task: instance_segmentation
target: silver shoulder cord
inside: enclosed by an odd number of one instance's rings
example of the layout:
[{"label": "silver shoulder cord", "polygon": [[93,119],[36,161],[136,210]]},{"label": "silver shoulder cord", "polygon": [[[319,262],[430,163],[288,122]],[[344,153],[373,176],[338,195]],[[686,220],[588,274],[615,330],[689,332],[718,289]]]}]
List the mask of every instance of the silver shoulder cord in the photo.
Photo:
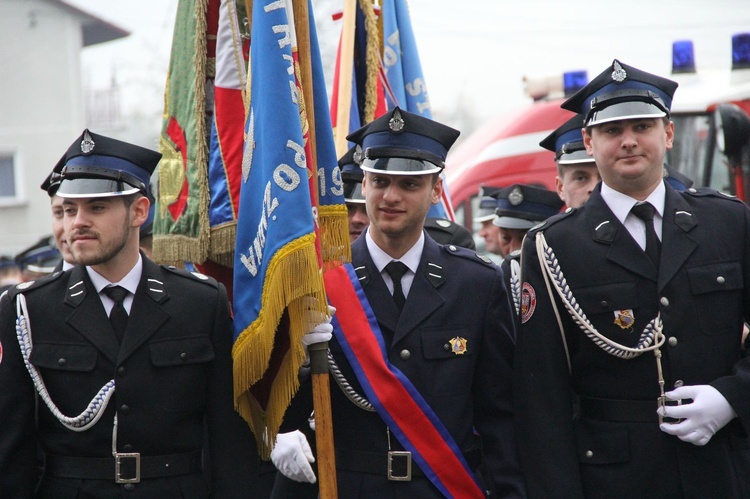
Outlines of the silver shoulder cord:
[{"label": "silver shoulder cord", "polygon": [[556,257],[551,247],[547,243],[543,233],[539,232],[536,237],[536,245],[537,253],[549,296],[556,315],[567,357],[569,370],[571,366],[569,353],[563,327],[551,289],[550,282],[551,282],[570,315],[589,339],[609,354],[626,359],[632,359],[648,351],[653,351],[657,359],[660,381],[661,383],[661,354],[659,349],[664,343],[663,325],[659,314],[646,325],[635,348],[628,347],[618,343],[604,336],[596,330],[578,304],[569,287]]},{"label": "silver shoulder cord", "polygon": [[102,387],[83,412],[74,418],[63,415],[51,399],[40,373],[29,360],[32,348],[32,341],[30,323],[25,297],[23,294],[18,294],[16,301],[17,314],[16,327],[17,338],[24,362],[36,389],[40,396],[52,413],[64,426],[73,431],[78,432],[86,431],[98,422],[115,390],[115,381],[111,380]]},{"label": "silver shoulder cord", "polygon": [[329,370],[337,384],[350,401],[360,408],[370,412],[375,412],[375,409],[367,399],[356,392],[342,374],[329,349],[327,353],[328,357]]},{"label": "silver shoulder cord", "polygon": [[511,277],[509,281],[511,289],[509,291],[511,294],[515,310],[517,315],[520,314],[520,298],[521,294],[520,273],[520,264],[517,260],[513,259],[510,262]]}]

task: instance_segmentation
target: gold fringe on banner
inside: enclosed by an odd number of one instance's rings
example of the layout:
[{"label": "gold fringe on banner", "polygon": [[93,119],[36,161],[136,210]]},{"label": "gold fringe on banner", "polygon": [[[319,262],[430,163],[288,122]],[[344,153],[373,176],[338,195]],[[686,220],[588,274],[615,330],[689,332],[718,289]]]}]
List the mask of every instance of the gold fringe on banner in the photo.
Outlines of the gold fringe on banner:
[{"label": "gold fringe on banner", "polygon": [[351,260],[351,247],[349,238],[348,219],[348,213],[346,205],[324,205],[319,207],[319,211],[318,218],[320,226],[321,242],[323,265],[324,272],[343,263],[349,263]]},{"label": "gold fringe on banner", "polygon": [[232,268],[234,264],[234,255],[237,225],[237,221],[230,221],[220,225],[211,227],[210,234],[209,259],[224,266]]},{"label": "gold fringe on banner", "polygon": [[[315,248],[315,234],[308,234],[288,244],[276,252],[269,264],[262,293],[260,312],[257,319],[239,335],[233,346],[235,406],[240,415],[247,421],[255,435],[260,455],[264,459],[270,458],[270,445],[274,442],[286,410],[299,387],[298,372],[305,358],[301,337],[315,326],[312,316],[327,315],[327,303]],[[277,328],[285,309],[289,315],[290,349],[286,354],[271,388],[267,408],[263,409],[248,390],[263,377],[268,368]]]},{"label": "gold fringe on banner", "polygon": [[365,29],[367,33],[366,60],[366,65],[367,69],[366,76],[365,101],[364,112],[364,121],[363,125],[369,123],[374,120],[374,116],[377,104],[377,82],[379,77],[378,72],[380,61],[380,39],[378,26],[373,7],[372,0],[359,0],[359,6],[364,14],[365,22]]}]

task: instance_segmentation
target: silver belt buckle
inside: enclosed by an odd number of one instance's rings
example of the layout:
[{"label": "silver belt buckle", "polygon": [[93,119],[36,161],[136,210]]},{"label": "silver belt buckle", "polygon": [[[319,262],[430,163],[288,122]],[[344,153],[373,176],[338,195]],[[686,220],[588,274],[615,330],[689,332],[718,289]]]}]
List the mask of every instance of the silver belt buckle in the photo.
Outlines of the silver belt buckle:
[{"label": "silver belt buckle", "polygon": [[[136,483],[140,483],[140,453],[114,453],[115,463],[115,482],[119,484]],[[121,465],[125,459],[135,459],[135,476],[132,478],[123,478],[121,475]]]},{"label": "silver belt buckle", "polygon": [[[667,400],[665,396],[661,396],[657,398],[658,407],[665,408],[669,405],[682,405],[682,399],[675,400]],[[658,422],[660,426],[663,423],[678,423],[684,420],[665,416],[663,416],[659,413],[657,413],[658,417]]]},{"label": "silver belt buckle", "polygon": [[[388,460],[387,477],[389,481],[411,481],[412,477],[412,459],[411,452],[407,451],[388,451]],[[393,475],[393,467],[394,458],[399,459],[405,459],[406,471],[404,476]]]}]

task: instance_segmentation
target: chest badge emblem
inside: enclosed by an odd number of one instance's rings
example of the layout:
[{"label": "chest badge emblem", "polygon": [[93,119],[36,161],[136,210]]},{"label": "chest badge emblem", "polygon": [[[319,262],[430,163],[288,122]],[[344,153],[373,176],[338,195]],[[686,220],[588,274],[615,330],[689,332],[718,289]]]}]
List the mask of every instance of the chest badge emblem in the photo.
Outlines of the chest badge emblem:
[{"label": "chest badge emblem", "polygon": [[460,337],[456,337],[450,340],[451,350],[455,355],[463,355],[467,350],[467,339]]},{"label": "chest badge emblem", "polygon": [[626,310],[620,310],[614,312],[614,323],[622,329],[628,329],[632,327],[635,320],[632,309],[628,309]]}]

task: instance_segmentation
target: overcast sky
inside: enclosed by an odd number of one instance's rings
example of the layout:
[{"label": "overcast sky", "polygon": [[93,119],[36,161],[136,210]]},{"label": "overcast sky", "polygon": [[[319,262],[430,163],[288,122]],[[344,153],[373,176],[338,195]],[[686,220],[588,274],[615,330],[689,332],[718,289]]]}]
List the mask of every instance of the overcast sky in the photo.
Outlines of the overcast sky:
[{"label": "overcast sky", "polygon": [[[549,76],[572,70],[586,69],[590,78],[602,71],[615,58],[642,69],[668,76],[671,69],[671,45],[674,40],[693,39],[698,70],[719,69],[728,70],[730,65],[731,35],[750,31],[750,2],[743,0],[632,0],[626,2],[611,2],[535,0],[512,1],[504,0],[409,0],[413,25],[434,114],[453,115],[458,107],[483,121],[528,103],[522,82],[523,76]],[[84,80],[94,87],[114,76],[122,86],[123,106],[160,109],[177,0],[65,0],[70,3],[132,32],[126,39],[86,49],[83,57]],[[341,8],[341,0],[314,0],[318,21],[329,31],[319,33],[329,40],[338,40],[338,28],[330,19],[330,11]]]}]

